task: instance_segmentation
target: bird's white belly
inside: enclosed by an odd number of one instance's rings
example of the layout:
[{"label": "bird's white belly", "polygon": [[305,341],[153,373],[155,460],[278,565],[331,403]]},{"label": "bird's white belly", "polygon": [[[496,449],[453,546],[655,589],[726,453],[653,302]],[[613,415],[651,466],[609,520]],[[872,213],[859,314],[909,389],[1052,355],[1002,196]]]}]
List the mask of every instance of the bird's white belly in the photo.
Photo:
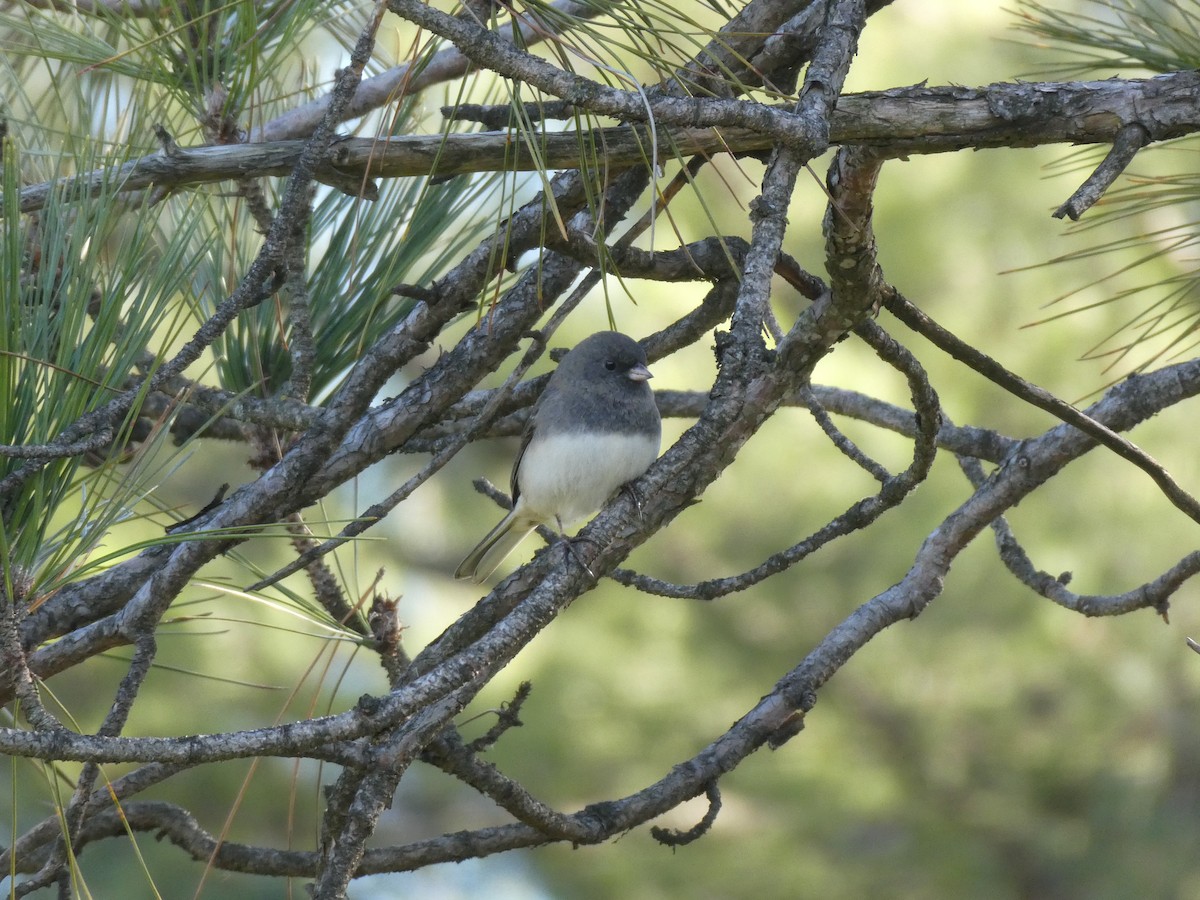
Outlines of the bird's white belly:
[{"label": "bird's white belly", "polygon": [[564,523],[579,519],[599,509],[620,486],[644,473],[658,455],[659,443],[657,437],[632,434],[603,435],[591,433],[573,433],[553,436],[530,443],[521,460],[518,478],[522,500],[529,510],[547,522],[559,517]]}]

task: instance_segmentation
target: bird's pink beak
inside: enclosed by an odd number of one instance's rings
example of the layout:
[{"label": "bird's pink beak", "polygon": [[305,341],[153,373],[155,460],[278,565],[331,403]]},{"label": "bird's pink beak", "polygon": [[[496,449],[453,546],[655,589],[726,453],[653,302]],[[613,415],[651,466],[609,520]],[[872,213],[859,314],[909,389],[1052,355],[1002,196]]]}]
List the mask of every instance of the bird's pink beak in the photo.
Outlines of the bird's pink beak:
[{"label": "bird's pink beak", "polygon": [[644,365],[639,364],[630,369],[626,377],[636,382],[643,382],[653,377],[649,369]]}]

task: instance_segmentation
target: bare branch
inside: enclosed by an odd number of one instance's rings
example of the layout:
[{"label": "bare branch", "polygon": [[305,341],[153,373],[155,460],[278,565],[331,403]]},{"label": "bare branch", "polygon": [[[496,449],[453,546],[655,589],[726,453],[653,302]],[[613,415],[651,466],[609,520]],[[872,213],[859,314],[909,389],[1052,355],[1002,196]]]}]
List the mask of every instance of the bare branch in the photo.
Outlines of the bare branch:
[{"label": "bare branch", "polygon": [[0,445],[0,456],[25,459],[56,459],[82,455],[102,449],[113,441],[113,430],[109,427],[103,427],[97,432],[74,442],[68,442],[45,445],[24,444],[20,445]]},{"label": "bare branch", "polygon": [[[1000,516],[990,523],[1001,560],[1009,571],[1022,583],[1040,595],[1066,608],[1087,616],[1121,615],[1143,608],[1152,608],[1165,619],[1169,608],[1169,599],[1184,582],[1200,572],[1200,551],[1189,554],[1158,577],[1122,594],[1105,596],[1076,594],[1067,589],[1073,573],[1065,572],[1055,576],[1037,569],[1017,539],[1005,517]],[[986,476],[978,460],[959,458],[960,466],[976,490],[984,484]]]},{"label": "bare branch", "polygon": [[903,322],[942,349],[1014,395],[1072,425],[1148,474],[1171,503],[1195,521],[1200,522],[1200,503],[1180,486],[1160,464],[1145,452],[1101,423],[1094,421],[1072,405],[1007,371],[996,361],[955,337],[914,306],[897,292],[891,291],[885,301],[887,308]]},{"label": "bare branch", "polygon": [[[1114,142],[1131,121],[1140,125],[1149,140],[1163,140],[1200,131],[1200,74],[1188,71],[1154,78],[1087,82],[996,84],[983,89],[916,87],[841,96],[829,119],[828,142],[869,146],[881,159],[973,148]],[[539,160],[508,132],[338,139],[314,163],[314,178],[332,184],[362,183],[363,179],[426,176],[435,177],[493,171],[532,170],[542,164],[555,169],[578,168],[580,136],[570,131],[539,134]],[[128,191],[156,186],[175,189],[234,179],[287,174],[296,166],[305,142],[281,139],[277,142],[182,148],[172,157],[159,152],[115,167],[21,189],[20,210],[27,213],[43,208],[51,197],[71,199],[96,196],[105,185],[119,184]],[[594,130],[589,139],[605,147],[604,164],[613,170],[646,165],[649,148],[657,146],[660,157],[762,152],[779,140],[774,126],[728,124],[730,104],[771,111],[775,117],[791,117],[784,107],[766,107],[740,100],[671,99],[665,112],[651,104],[656,123],[655,134],[627,125]],[[625,109],[621,118],[644,119],[647,113]],[[1140,122],[1147,109],[1154,109],[1153,120]],[[691,127],[709,119],[715,127]]]},{"label": "bare branch", "polygon": [[708,784],[705,790],[709,805],[702,819],[694,826],[686,831],[674,831],[657,827],[651,828],[651,835],[662,844],[673,847],[686,845],[695,841],[707,833],[715,822],[722,805],[719,787],[715,781]]},{"label": "bare branch", "polygon": [[520,821],[537,829],[551,839],[575,842],[588,840],[588,833],[571,816],[559,813],[536,799],[517,782],[505,776],[494,766],[478,759],[474,751],[455,734],[447,732],[426,750],[424,759],[488,797]]},{"label": "bare branch", "polygon": [[[372,110],[416,94],[432,86],[467,74],[472,67],[472,62],[456,48],[450,47],[416,63],[406,63],[361,81],[348,105],[338,113],[338,123],[364,115]],[[323,97],[291,110],[266,123],[250,136],[252,141],[280,141],[307,135],[327,111],[328,99]],[[537,17],[527,15],[502,26],[495,32],[498,40],[526,47],[533,46],[552,37],[554,33]],[[591,18],[603,12],[602,5],[572,0],[555,0],[548,6],[564,18]]]},{"label": "bare branch", "polygon": [[1103,161],[1073,195],[1052,214],[1056,218],[1068,217],[1075,222],[1083,213],[1097,202],[1131,162],[1139,150],[1149,142],[1149,133],[1138,121],[1123,126],[1114,139],[1112,147]]},{"label": "bare branch", "polygon": [[835,425],[825,409],[810,389],[805,388],[800,391],[800,398],[821,429],[840,452],[881,483],[885,483],[890,476],[888,470],[868,456]]}]

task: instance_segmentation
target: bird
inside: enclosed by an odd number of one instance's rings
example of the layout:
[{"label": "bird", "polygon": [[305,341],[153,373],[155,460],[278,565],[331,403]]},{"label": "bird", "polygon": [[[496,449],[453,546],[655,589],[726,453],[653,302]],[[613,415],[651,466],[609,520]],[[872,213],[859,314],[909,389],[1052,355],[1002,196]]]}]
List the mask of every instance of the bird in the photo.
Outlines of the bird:
[{"label": "bird", "polygon": [[555,522],[561,535],[564,522],[575,521],[598,510],[616,490],[644,473],[658,456],[661,440],[660,416],[648,380],[652,377],[643,348],[632,338],[617,331],[602,331],[585,338],[566,354],[552,374],[526,426],[511,474],[512,509],[459,564],[454,577],[482,583],[537,525]]}]

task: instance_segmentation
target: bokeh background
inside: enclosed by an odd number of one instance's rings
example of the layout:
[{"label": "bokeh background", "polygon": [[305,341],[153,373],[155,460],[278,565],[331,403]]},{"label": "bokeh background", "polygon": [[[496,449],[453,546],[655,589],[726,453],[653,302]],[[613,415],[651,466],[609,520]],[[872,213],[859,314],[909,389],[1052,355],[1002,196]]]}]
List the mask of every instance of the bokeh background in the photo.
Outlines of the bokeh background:
[{"label": "bokeh background", "polygon": [[[357,882],[352,897],[675,898],[1200,897],[1200,660],[1183,642],[1200,631],[1194,587],[1184,586],[1166,623],[1150,612],[1091,621],[1031,594],[1005,573],[987,533],[957,560],[942,594],[921,617],[880,634],[824,688],[802,734],[775,753],[764,749],[721,782],[724,807],[709,835],[671,851],[641,829],[597,848],[553,847]],[[904,506],[763,585],[709,604],[648,597],[606,582],[571,606],[475,703],[462,730],[481,733],[522,680],[534,684],[520,728],[510,732],[487,757],[554,807],[567,810],[641,789],[724,731],[848,613],[902,576],[924,538],[970,491],[953,458],[946,457]],[[1064,399],[1085,402],[1129,369],[1083,358],[1152,297],[1104,303],[1123,289],[1175,275],[1195,262],[1171,253],[1128,272],[1138,247],[1075,262],[1050,261],[1107,241],[1187,220],[1189,209],[1170,209],[1089,230],[1050,217],[1103,152],[1052,147],[945,154],[887,163],[876,195],[876,230],[885,276],[946,327]],[[245,576],[235,560],[194,590],[164,634],[162,657],[129,734],[241,728],[347,706],[361,693],[385,691],[385,679],[367,654],[318,630],[287,601],[255,602],[219,585]],[[805,410],[779,413],[695,507],[638,551],[629,566],[663,578],[690,582],[740,571],[809,534],[872,489],[872,481],[828,444]],[[1195,529],[1138,470],[1096,451],[1012,512],[1011,524],[1040,569],[1074,572],[1073,591],[1116,594],[1151,578],[1195,547]],[[367,592],[382,567],[381,588],[398,597],[411,651],[435,637],[481,593],[450,578],[455,563],[500,514],[470,483],[481,473],[504,485],[516,442],[477,444],[335,562],[351,593]],[[1014,29],[1016,15],[987,3],[898,2],[871,19],[846,90],[880,89],[923,82],[971,85],[1038,76],[1062,58]],[[233,839],[309,848],[331,769],[268,759],[186,774],[153,795],[186,803],[209,829]],[[919,355],[952,420],[1025,437],[1055,424],[908,334],[884,313],[879,322]],[[432,770],[413,769],[376,836],[380,846],[507,820],[503,813]],[[609,323],[641,337],[672,321],[699,298],[695,288],[614,281],[583,305],[553,342],[564,346]],[[745,206],[755,195],[761,164],[721,160],[700,179],[706,205],[686,196],[672,206],[672,226],[688,241],[706,236],[714,208],[725,233],[747,235]],[[202,870],[145,835],[137,843],[164,896],[278,897],[282,884]],[[203,444],[160,489],[163,504],[192,509],[208,501],[217,483],[254,478],[239,447]],[[1193,492],[1200,488],[1192,402],[1170,410],[1131,435]],[[906,403],[904,381],[850,340],[818,366],[816,380]],[[95,728],[123,671],[119,652],[49,685],[82,728]],[[151,896],[128,841],[111,841],[83,855],[95,897]],[[821,274],[824,159],[796,192],[786,250]],[[377,466],[321,510],[332,529],[415,473],[423,459],[394,457]],[[1,770],[0,806],[17,797],[21,826],[51,812],[52,773],[18,760]],[[714,370],[709,341],[654,366],[656,388],[707,388]],[[838,421],[870,454],[897,470],[909,455],[905,441],[856,422]],[[269,570],[286,558],[282,542],[260,541],[239,556]],[[1190,149],[1140,157],[1137,172],[1186,168]],[[658,823],[687,829],[704,813],[698,800]],[[774,306],[787,323],[803,302],[781,282]],[[657,246],[674,246],[673,228],[658,227]],[[690,423],[666,422],[668,441]]]}]

